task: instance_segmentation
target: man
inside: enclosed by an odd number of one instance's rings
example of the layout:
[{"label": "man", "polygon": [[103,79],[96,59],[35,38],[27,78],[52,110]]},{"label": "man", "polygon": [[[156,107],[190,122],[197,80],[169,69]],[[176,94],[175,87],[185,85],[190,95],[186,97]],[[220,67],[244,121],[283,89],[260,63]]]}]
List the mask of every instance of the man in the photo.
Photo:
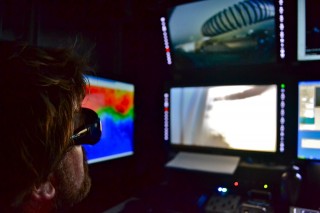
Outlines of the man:
[{"label": "man", "polygon": [[81,113],[81,103],[85,93],[85,86],[86,82],[83,76],[84,70],[88,70],[86,61],[74,54],[71,50],[61,49],[52,50],[24,45],[15,44],[11,42],[0,42],[0,167],[1,171],[0,182],[0,212],[52,212],[64,207],[71,206],[84,198],[89,191],[91,183],[88,173],[85,155],[80,145],[76,145],[72,137],[74,130],[79,124],[75,122]]}]

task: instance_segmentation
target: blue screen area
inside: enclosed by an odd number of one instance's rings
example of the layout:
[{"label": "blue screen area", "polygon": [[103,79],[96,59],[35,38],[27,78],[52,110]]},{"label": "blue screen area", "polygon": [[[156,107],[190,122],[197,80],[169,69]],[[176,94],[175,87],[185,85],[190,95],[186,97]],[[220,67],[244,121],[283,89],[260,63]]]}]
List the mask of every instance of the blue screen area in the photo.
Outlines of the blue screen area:
[{"label": "blue screen area", "polygon": [[85,98],[82,103],[83,107],[87,107],[96,111],[101,121],[102,127],[102,135],[100,141],[95,145],[83,145],[84,149],[85,149],[89,164],[131,155],[133,154],[134,130],[134,86],[131,84],[107,79],[98,77],[87,76],[89,83],[87,86],[87,93]]},{"label": "blue screen area", "polygon": [[297,154],[298,159],[320,160],[320,103],[319,105],[320,97],[320,81],[300,81],[299,84],[299,91],[298,126],[298,133]]}]

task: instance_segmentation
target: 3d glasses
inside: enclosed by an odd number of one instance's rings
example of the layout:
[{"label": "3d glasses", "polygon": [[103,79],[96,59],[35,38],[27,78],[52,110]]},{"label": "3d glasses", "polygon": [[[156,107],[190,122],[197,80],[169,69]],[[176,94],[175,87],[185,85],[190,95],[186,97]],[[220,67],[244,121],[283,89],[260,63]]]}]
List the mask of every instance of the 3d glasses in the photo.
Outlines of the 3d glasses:
[{"label": "3d glasses", "polygon": [[100,140],[102,132],[102,127],[101,122],[96,112],[88,108],[81,108],[81,112],[79,114],[77,118],[77,120],[79,127],[76,128],[71,138],[74,142],[75,145],[88,144],[93,145],[97,143]]}]

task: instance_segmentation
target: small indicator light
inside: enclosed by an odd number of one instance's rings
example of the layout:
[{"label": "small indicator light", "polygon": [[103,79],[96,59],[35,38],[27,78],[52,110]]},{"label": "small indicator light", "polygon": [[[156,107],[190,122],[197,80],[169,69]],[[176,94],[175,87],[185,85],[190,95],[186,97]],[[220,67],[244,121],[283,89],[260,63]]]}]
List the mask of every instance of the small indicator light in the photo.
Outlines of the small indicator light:
[{"label": "small indicator light", "polygon": [[218,191],[224,193],[225,193],[229,190],[227,188],[223,187],[218,187]]}]

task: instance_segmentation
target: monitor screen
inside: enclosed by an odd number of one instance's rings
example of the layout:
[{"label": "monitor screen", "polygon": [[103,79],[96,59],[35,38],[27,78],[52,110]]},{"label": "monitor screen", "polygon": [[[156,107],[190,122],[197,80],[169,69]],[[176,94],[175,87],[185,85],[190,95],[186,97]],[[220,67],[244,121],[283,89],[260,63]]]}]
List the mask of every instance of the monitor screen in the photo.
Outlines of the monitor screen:
[{"label": "monitor screen", "polygon": [[320,160],[320,80],[318,81],[300,81],[298,85],[298,139],[297,155],[298,159]]},{"label": "monitor screen", "polygon": [[[168,41],[165,39],[166,52],[170,51],[170,61],[176,70],[189,70],[210,69],[216,67],[230,65],[239,65],[273,63],[277,61],[279,44],[278,40],[284,43],[284,39],[278,39],[276,31],[280,28],[276,26],[279,20],[283,22],[283,15],[281,19],[275,18],[279,11],[283,14],[283,9],[278,11],[274,0],[235,0],[213,1],[197,1],[178,5],[173,7],[169,10],[166,22],[167,28],[161,27],[165,30],[164,35],[168,35]],[[284,49],[281,49],[281,56],[284,57]],[[165,19],[161,19],[162,25]],[[281,30],[285,27],[282,25]],[[285,36],[282,32],[281,36]]]},{"label": "monitor screen", "polygon": [[266,153],[271,153],[284,152],[285,98],[285,85],[269,84],[250,84],[242,85],[237,85],[191,86],[175,87],[171,87],[169,92],[165,94],[165,104],[168,117],[166,126],[168,131],[164,133],[166,138],[173,146],[181,148],[201,149],[226,151],[230,153],[240,154],[240,151]]},{"label": "monitor screen", "polygon": [[92,109],[97,112],[102,124],[102,135],[100,141],[94,145],[83,145],[86,152],[89,164],[131,155],[133,154],[134,130],[134,84],[117,81],[95,76],[91,76],[87,75],[88,83],[86,87],[86,95],[82,103],[82,106]]},{"label": "monitor screen", "polygon": [[298,32],[297,39],[297,59],[300,61],[320,60],[320,38],[319,40],[320,32],[320,26],[319,22],[320,18],[320,14],[314,8],[320,8],[320,2],[316,0],[298,0],[298,7],[297,28],[298,26],[297,34]]}]

